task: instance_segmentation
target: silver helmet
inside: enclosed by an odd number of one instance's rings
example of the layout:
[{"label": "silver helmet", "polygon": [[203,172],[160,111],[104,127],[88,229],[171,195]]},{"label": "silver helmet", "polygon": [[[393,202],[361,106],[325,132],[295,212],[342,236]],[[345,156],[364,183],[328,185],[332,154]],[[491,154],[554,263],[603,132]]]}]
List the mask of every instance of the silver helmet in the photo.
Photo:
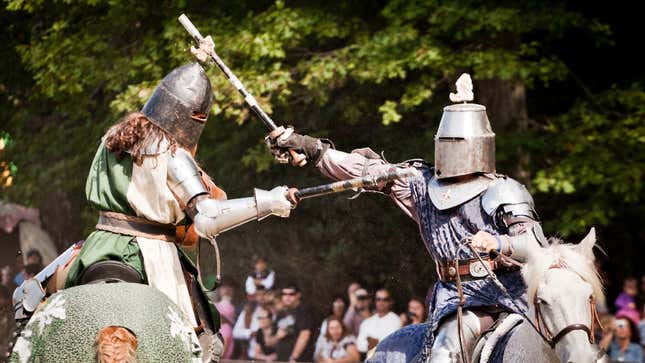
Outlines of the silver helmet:
[{"label": "silver helmet", "polygon": [[141,112],[149,118],[151,122],[170,133],[182,145],[192,149],[197,143],[204,127],[213,102],[213,93],[209,79],[202,67],[197,63],[192,63],[177,68],[165,76],[144,106]]},{"label": "silver helmet", "polygon": [[479,172],[488,173],[495,173],[495,135],[492,130],[486,112],[485,106],[466,102],[473,100],[472,83],[469,74],[462,74],[457,83],[457,94],[451,94],[450,98],[453,102],[465,102],[447,106],[444,109],[440,124],[434,139],[435,145],[435,174],[438,179],[467,175]]}]

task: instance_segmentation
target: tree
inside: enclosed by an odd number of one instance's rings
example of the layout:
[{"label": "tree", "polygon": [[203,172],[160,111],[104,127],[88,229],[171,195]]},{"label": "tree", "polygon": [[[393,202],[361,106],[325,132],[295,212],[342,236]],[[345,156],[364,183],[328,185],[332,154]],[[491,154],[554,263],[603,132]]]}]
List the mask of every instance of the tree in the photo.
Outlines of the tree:
[{"label": "tree", "polygon": [[[97,215],[86,207],[83,195],[84,180],[93,152],[106,128],[126,112],[139,109],[161,77],[175,66],[188,62],[190,39],[175,18],[184,11],[204,34],[212,34],[219,54],[276,120],[294,124],[299,131],[332,138],[340,149],[370,146],[394,162],[418,156],[432,161],[432,137],[451,86],[461,72],[470,72],[476,81],[476,97],[489,107],[489,115],[498,134],[498,169],[530,183],[549,233],[558,232],[572,239],[593,224],[626,231],[619,240],[644,236],[637,224],[624,227],[621,222],[642,212],[643,129],[642,124],[642,78],[638,75],[603,81],[576,59],[596,57],[616,40],[609,25],[595,18],[608,17],[606,10],[558,2],[401,1],[347,2],[222,1],[206,2],[165,1],[162,6],[146,2],[87,0],[71,4],[65,1],[13,0],[2,11],[2,64],[1,93],[0,114],[17,145],[7,154],[21,169],[6,197],[26,204],[47,205],[51,216],[69,213],[68,222],[58,220],[55,226],[75,241],[92,229]],[[227,233],[220,238],[226,267],[239,277],[251,262],[242,258],[256,251],[267,253],[281,270],[308,277],[306,283],[317,302],[322,301],[341,284],[361,275],[373,286],[384,283],[396,285],[396,294],[422,293],[431,284],[433,270],[414,225],[384,199],[363,197],[353,201],[336,197],[302,204],[289,221],[268,221]],[[216,101],[197,156],[229,196],[249,195],[253,187],[267,188],[279,184],[306,186],[323,182],[317,172],[288,169],[274,164],[262,141],[265,132],[221,73],[215,68],[208,69]],[[581,82],[578,73],[591,74],[593,90]]]}]

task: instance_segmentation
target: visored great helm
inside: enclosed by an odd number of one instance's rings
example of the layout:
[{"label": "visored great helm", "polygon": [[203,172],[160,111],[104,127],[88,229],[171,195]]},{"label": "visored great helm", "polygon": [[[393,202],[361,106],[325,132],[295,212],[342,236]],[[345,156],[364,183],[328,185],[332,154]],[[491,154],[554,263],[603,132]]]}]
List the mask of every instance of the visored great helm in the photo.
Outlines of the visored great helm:
[{"label": "visored great helm", "polygon": [[192,63],[177,68],[164,77],[144,106],[141,112],[155,124],[173,135],[178,142],[184,146],[192,149],[197,143],[204,127],[213,102],[213,95],[210,81],[202,67],[197,63]]},{"label": "visored great helm", "polygon": [[[486,112],[485,106],[466,102],[447,106],[444,109],[440,124],[434,139],[435,145],[435,174],[438,179],[467,175],[479,172],[488,173],[495,173],[495,135],[492,130]],[[472,101],[473,97],[472,90],[472,82],[468,74],[462,74],[457,83],[458,94],[450,94],[452,102]]]}]

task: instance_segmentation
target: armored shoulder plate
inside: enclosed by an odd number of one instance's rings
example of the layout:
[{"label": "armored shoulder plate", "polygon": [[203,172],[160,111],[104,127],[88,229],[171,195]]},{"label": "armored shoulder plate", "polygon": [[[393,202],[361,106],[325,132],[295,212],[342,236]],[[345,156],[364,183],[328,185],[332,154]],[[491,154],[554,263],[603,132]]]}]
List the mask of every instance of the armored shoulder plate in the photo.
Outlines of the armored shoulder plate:
[{"label": "armored shoulder plate", "polygon": [[176,153],[170,155],[168,161],[168,173],[167,182],[169,187],[181,202],[185,205],[194,197],[201,194],[207,194],[208,191],[203,183],[198,166],[189,152],[182,148],[177,148]]},{"label": "armored shoulder plate", "polygon": [[485,173],[484,175],[477,175],[472,178],[465,181],[461,181],[443,180],[433,176],[428,185],[428,192],[431,200],[434,206],[441,210],[449,209],[462,204],[481,194],[488,186],[494,179]]},{"label": "armored shoulder plate", "polygon": [[488,188],[482,197],[482,207],[487,214],[494,217],[495,221],[499,226],[503,225],[508,227],[523,220],[529,219],[539,221],[539,218],[536,212],[532,196],[523,185],[511,178],[502,176],[497,178]]},{"label": "armored shoulder plate", "polygon": [[486,213],[490,215],[494,214],[500,206],[505,205],[526,204],[533,208],[534,208],[533,198],[523,185],[511,178],[505,177],[499,177],[492,183],[488,187],[482,198],[482,206]]}]

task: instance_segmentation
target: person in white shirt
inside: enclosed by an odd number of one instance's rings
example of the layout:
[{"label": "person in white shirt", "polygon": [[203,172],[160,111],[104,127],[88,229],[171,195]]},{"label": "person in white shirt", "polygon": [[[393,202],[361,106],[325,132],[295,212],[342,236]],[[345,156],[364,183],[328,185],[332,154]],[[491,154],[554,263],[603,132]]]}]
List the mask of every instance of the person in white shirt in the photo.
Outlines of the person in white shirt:
[{"label": "person in white shirt", "polygon": [[393,304],[390,292],[384,288],[380,288],[375,295],[375,313],[370,317],[366,319],[361,323],[357,340],[357,345],[358,349],[361,353],[365,353],[377,345],[379,341],[398,329],[402,326],[399,316],[391,311],[392,304]]},{"label": "person in white shirt", "polygon": [[[314,353],[314,362],[318,362],[318,355],[320,348],[323,344],[326,338],[325,337],[327,333],[327,323],[330,318],[336,318],[341,320],[341,323],[345,312],[346,304],[344,300],[341,296],[336,296],[333,300],[332,304],[331,315],[323,321],[320,328],[319,335],[316,341]],[[346,331],[344,335],[351,335],[350,331]]]},{"label": "person in white shirt", "polygon": [[247,276],[245,283],[245,288],[247,295],[254,295],[258,286],[263,286],[266,290],[270,290],[274,287],[275,281],[275,272],[268,268],[267,262],[265,258],[260,256],[255,259],[254,269],[253,273]]}]

